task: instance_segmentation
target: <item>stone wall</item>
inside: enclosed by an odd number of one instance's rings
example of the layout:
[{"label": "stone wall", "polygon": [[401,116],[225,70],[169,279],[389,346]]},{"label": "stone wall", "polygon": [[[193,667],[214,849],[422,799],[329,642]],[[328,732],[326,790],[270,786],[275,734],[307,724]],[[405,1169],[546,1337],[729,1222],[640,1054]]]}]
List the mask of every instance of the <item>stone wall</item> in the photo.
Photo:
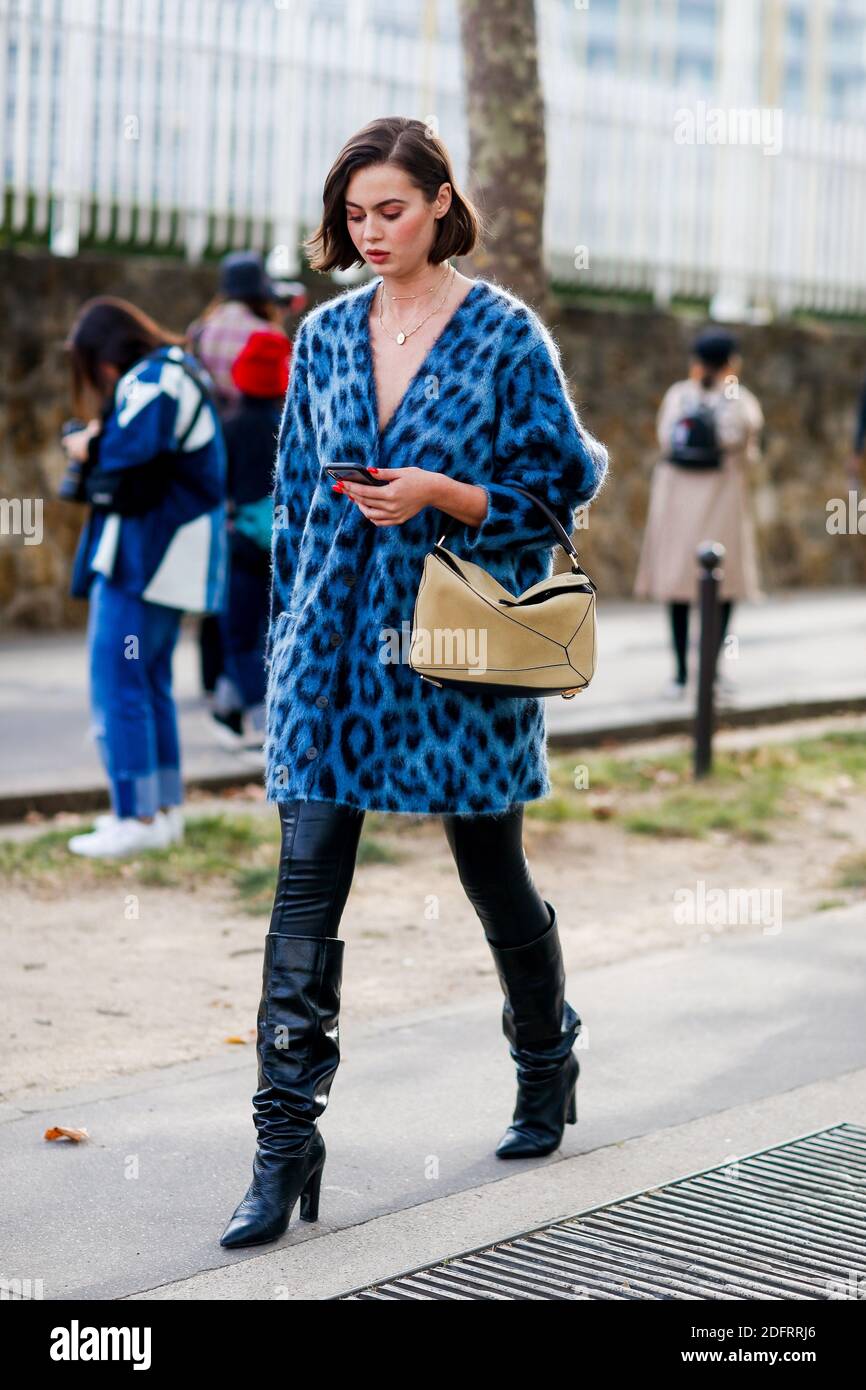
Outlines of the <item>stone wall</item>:
[{"label": "stone wall", "polygon": [[82,303],[96,294],[115,294],[134,301],[171,329],[183,329],[213,294],[216,278],[213,268],[189,268],[174,261],[100,256],[61,259],[36,251],[33,255],[2,251],[0,263],[0,498],[43,499],[41,545],[0,536],[0,620],[4,625],[51,626],[85,621],[86,605],[67,596],[71,561],[85,509],[54,499],[67,462],[58,442],[60,425],[71,413],[69,370],[62,344]]},{"label": "stone wall", "polygon": [[[764,453],[752,483],[762,581],[764,589],[850,585],[866,581],[866,535],[827,534],[827,500],[849,496],[845,465],[851,453],[856,408],[866,375],[866,330],[842,323],[778,323],[760,327],[732,325],[742,349],[741,381],[758,397],[765,415]],[[662,394],[670,383],[686,375],[689,344],[706,319],[648,311],[564,307],[551,326],[559,342],[575,400],[591,429],[607,444],[611,457],[611,477],[596,505],[590,509],[588,528],[575,534],[581,559],[604,593],[630,595],[648,503],[650,476],[657,455],[655,416]],[[866,499],[866,484],[858,492]]]},{"label": "stone wall", "polygon": [[[66,464],[57,440],[60,425],[72,412],[63,342],[80,305],[92,295],[112,292],[134,301],[171,329],[182,331],[214,293],[216,268],[154,259],[85,255],[72,260],[0,251],[0,499],[43,499],[41,544],[26,545],[22,536],[0,535],[0,625],[55,626],[84,622],[84,605],[67,597],[70,565],[83,511],[53,498]],[[765,588],[851,584],[866,581],[866,542],[862,536],[828,536],[826,500],[848,494],[843,465],[850,450],[856,400],[866,373],[866,334],[855,326],[779,324],[739,329],[743,345],[743,380],[760,398],[767,420],[766,453],[754,486]],[[550,326],[562,348],[564,366],[588,425],[611,449],[611,478],[585,529],[575,533],[583,561],[605,595],[628,595],[635,571],[655,449],[654,416],[665,387],[683,375],[688,343],[701,320],[633,308],[581,307],[563,304]],[[329,282],[315,278],[312,301],[331,293]]]}]

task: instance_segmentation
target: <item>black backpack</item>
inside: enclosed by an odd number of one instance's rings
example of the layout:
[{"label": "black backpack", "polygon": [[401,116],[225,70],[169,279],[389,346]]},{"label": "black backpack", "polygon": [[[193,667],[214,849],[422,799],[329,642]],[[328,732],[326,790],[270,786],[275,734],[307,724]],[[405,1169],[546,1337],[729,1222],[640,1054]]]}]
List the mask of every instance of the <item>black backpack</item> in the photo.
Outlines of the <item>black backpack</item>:
[{"label": "black backpack", "polygon": [[709,405],[702,404],[676,421],[673,428],[668,461],[680,467],[703,470],[721,468],[722,456],[716,428],[715,413]]}]

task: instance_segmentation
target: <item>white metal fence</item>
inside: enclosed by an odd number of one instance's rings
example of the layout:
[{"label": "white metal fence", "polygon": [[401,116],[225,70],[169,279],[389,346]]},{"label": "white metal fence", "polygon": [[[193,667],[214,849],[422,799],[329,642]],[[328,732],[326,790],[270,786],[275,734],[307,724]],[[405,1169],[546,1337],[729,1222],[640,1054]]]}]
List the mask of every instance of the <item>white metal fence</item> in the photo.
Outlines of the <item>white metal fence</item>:
[{"label": "white metal fence", "polygon": [[[347,136],[375,115],[405,113],[433,122],[453,154],[457,179],[465,182],[467,157],[460,48],[430,32],[415,38],[375,31],[366,20],[363,0],[348,6],[345,20],[329,18],[310,0],[0,0],[0,158],[6,192],[1,225],[6,240],[44,237],[60,255],[94,243],[199,256],[243,245],[286,248],[286,271],[295,272],[297,243],[318,221],[324,175]],[[548,189],[545,241],[549,266],[556,277],[609,288],[651,292],[661,302],[674,295],[710,296],[736,313],[748,305],[858,312],[866,308],[866,129],[784,114],[779,152],[765,153],[767,142],[732,143],[731,92],[673,91],[583,69],[577,64],[567,25],[582,22],[555,0],[539,0],[542,66],[547,111]],[[707,143],[702,103],[717,110],[724,143]],[[688,119],[696,125],[691,142],[676,135]]]}]

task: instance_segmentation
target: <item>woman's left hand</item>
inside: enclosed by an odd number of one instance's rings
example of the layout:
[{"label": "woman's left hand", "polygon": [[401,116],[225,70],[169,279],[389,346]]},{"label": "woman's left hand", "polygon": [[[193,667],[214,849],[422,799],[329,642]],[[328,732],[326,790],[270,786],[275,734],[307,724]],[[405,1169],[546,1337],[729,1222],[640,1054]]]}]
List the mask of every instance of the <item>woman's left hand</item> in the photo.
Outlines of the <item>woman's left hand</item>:
[{"label": "woman's left hand", "polygon": [[94,419],[83,429],[66,434],[62,439],[61,443],[69,458],[82,463],[87,460],[90,440],[101,431],[101,423],[98,419]]},{"label": "woman's left hand", "polygon": [[435,482],[440,476],[436,471],[412,466],[398,469],[381,468],[371,469],[377,477],[385,479],[389,485],[383,488],[344,480],[338,489],[345,493],[374,525],[381,526],[397,525],[408,520],[434,501],[435,493]]}]

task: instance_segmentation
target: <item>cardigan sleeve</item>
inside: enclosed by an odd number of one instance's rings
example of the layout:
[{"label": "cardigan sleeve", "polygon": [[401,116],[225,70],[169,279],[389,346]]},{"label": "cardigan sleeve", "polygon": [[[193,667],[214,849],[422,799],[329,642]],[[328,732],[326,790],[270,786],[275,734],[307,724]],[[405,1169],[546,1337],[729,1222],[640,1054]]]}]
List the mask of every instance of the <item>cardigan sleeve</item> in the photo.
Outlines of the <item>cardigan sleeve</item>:
[{"label": "cardigan sleeve", "polygon": [[297,565],[298,552],[316,481],[315,470],[311,465],[312,420],[308,379],[309,355],[306,326],[302,323],[296,335],[290,365],[290,375],[277,438],[273,493],[274,513],[272,545],[270,621],[272,630],[278,614],[289,609]]},{"label": "cardigan sleeve", "polygon": [[573,531],[575,509],[595,497],[607,472],[608,450],[584,428],[570,398],[557,351],[544,337],[514,363],[501,370],[497,384],[497,410],[493,441],[494,471],[493,480],[483,485],[488,494],[488,511],[477,527],[464,523],[458,531],[466,553],[500,550],[514,546],[524,549],[549,549],[558,542],[543,511],[509,485],[516,482],[544,500],[569,534]]}]

